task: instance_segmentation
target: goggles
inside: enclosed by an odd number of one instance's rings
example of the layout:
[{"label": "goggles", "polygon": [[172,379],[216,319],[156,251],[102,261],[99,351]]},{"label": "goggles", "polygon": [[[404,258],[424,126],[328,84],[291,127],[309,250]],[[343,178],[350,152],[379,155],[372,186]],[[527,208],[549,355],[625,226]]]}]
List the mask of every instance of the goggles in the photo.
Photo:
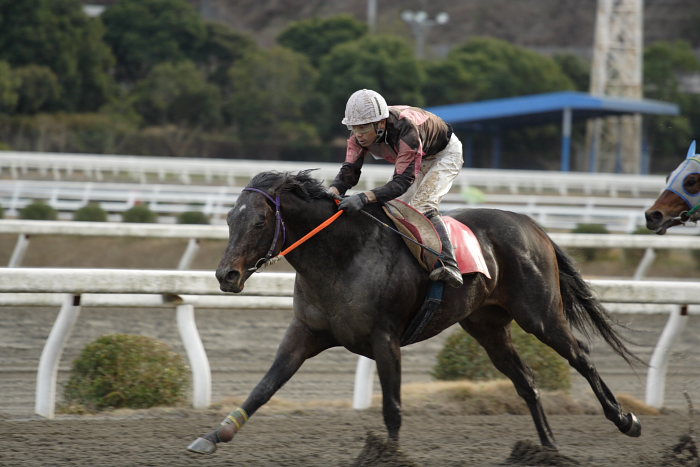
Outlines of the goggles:
[{"label": "goggles", "polygon": [[376,131],[376,123],[367,123],[369,124],[357,125],[347,125],[347,128],[352,132],[357,135],[365,135],[371,133],[372,131]]}]

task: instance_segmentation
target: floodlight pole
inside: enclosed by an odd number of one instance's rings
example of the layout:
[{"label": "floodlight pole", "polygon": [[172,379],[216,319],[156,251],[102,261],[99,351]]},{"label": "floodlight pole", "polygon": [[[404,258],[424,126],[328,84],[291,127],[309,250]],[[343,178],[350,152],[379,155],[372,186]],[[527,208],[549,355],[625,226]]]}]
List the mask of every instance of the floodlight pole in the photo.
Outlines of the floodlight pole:
[{"label": "floodlight pole", "polygon": [[367,5],[367,17],[368,29],[370,33],[375,33],[376,31],[377,10],[377,6],[378,0],[368,0]]},{"label": "floodlight pole", "polygon": [[410,10],[406,10],[401,13],[401,17],[411,28],[414,34],[416,41],[416,55],[418,59],[425,59],[425,42],[429,31],[433,26],[445,24],[449,21],[449,15],[445,12],[441,12],[436,15],[434,19],[429,18],[428,15],[425,11],[419,11],[415,12]]}]

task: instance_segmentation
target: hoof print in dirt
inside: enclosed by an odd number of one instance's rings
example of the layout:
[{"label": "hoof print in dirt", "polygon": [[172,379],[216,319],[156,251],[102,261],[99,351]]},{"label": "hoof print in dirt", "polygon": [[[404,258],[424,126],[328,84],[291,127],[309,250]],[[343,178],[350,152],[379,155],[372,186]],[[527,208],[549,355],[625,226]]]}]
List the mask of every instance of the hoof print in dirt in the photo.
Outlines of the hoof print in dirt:
[{"label": "hoof print in dirt", "polygon": [[539,466],[570,467],[582,465],[574,459],[561,455],[556,449],[541,446],[528,441],[518,441],[514,445],[510,455],[502,465]]},{"label": "hoof print in dirt", "polygon": [[364,447],[358,456],[352,463],[347,465],[347,467],[419,467],[420,465],[406,456],[399,448],[396,441],[388,440],[384,437],[368,431]]},{"label": "hoof print in dirt", "polygon": [[696,442],[693,436],[688,434],[681,436],[680,441],[672,448],[670,453],[665,454],[663,458],[663,465],[670,467],[700,467],[700,459]]}]

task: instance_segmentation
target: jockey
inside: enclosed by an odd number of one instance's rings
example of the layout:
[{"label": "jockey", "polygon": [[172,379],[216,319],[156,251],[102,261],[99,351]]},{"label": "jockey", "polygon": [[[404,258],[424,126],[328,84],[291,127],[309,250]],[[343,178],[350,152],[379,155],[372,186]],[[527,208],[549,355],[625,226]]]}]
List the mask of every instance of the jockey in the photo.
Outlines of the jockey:
[{"label": "jockey", "polygon": [[395,168],[392,179],[383,186],[344,198],[338,207],[349,213],[360,211],[366,203],[383,202],[396,198],[407,203],[425,215],[432,222],[442,242],[444,259],[430,274],[430,280],[443,281],[453,287],[460,287],[463,281],[446,228],[439,211],[439,202],[449,190],[463,164],[462,145],[447,123],[439,117],[421,108],[405,106],[388,106],[384,98],[374,90],[361,89],[350,95],[342,122],[351,132],[347,145],[345,162],[328,190],[335,195],[341,195],[358,183],[365,155],[370,154],[376,159],[384,159],[394,164]]}]

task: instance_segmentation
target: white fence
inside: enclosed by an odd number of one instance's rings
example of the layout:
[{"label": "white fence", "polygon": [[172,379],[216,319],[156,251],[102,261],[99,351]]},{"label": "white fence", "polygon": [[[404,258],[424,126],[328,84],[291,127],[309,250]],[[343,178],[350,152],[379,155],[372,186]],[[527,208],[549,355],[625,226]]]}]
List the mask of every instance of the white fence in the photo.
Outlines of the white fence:
[{"label": "white fence", "polygon": [[[101,181],[109,177],[124,177],[141,182],[154,182],[177,181],[187,184],[221,184],[236,186],[265,170],[294,171],[310,168],[319,168],[316,176],[330,181],[337,173],[341,161],[333,163],[218,159],[206,158],[171,158],[136,156],[78,154],[0,151],[0,174],[16,179],[24,178],[34,174],[56,180],[78,177],[90,180]],[[488,192],[506,191],[513,194],[542,193],[550,192],[561,195],[572,195],[578,193],[583,195],[649,197],[655,198],[661,188],[665,185],[663,176],[622,174],[482,169],[468,169],[464,168],[456,181],[459,190],[470,187],[476,187]],[[375,186],[390,176],[393,168],[385,164],[366,164],[363,168],[363,182]]]},{"label": "white fence", "polygon": [[[142,204],[158,215],[162,223],[173,223],[177,216],[186,211],[200,211],[209,216],[213,223],[224,224],[228,210],[232,207],[240,193],[243,185],[216,186],[171,184],[154,184],[29,180],[5,180],[0,185],[0,204],[4,207],[7,217],[18,217],[20,209],[36,200],[42,200],[58,211],[60,219],[68,220],[72,218],[75,211],[91,202],[98,203],[108,214],[109,221],[120,221],[123,213],[137,204]],[[480,207],[504,209],[528,215],[548,229],[571,229],[582,223],[604,224],[611,232],[631,232],[645,224],[644,211],[653,204],[654,198],[646,197],[619,197],[582,195],[487,193],[478,199],[471,199],[460,192],[457,186],[443,199],[442,210],[464,207]],[[686,233],[698,230],[694,227],[678,228]]]},{"label": "white fence", "polygon": [[[210,271],[152,271],[95,269],[7,268],[0,270],[0,304],[40,305],[49,302],[55,303],[56,297],[43,294],[64,294],[62,307],[42,352],[38,369],[35,408],[37,414],[50,418],[54,417],[57,371],[63,348],[79,315],[81,304],[107,306],[170,306],[176,308],[178,326],[193,374],[193,407],[206,408],[211,402],[211,378],[208,360],[194,320],[194,306],[215,307],[291,307],[294,273],[260,273],[250,278],[241,296],[225,296],[220,293],[218,283]],[[645,281],[596,280],[590,282],[600,299],[605,302],[622,303],[655,303],[700,304],[700,284]],[[652,357],[652,363],[647,382],[647,404],[662,406],[668,355],[673,341],[685,324],[688,314],[680,313],[673,314]],[[360,358],[357,368],[353,406],[359,409],[370,407],[373,365],[368,359]],[[283,300],[269,301],[260,297],[279,298]],[[96,294],[113,294],[104,298]],[[252,301],[240,302],[251,296]],[[132,294],[158,294],[146,296]]]},{"label": "white fence", "polygon": [[[138,203],[143,203],[160,216],[162,222],[172,222],[178,214],[191,210],[199,210],[210,216],[214,222],[222,222],[243,187],[255,175],[265,170],[294,171],[318,167],[317,177],[330,182],[337,173],[340,163],[297,162],[200,158],[177,158],[0,151],[0,177],[11,178],[0,184],[0,203],[11,217],[17,216],[18,210],[35,199],[42,199],[58,210],[62,219],[69,219],[74,211],[90,202],[98,202],[110,214],[110,220],[120,220],[121,213]],[[452,190],[443,201],[443,209],[468,206],[477,207],[492,207],[519,212],[531,216],[548,229],[571,229],[582,222],[604,224],[612,232],[631,232],[645,223],[643,213],[651,204],[665,184],[662,176],[621,174],[481,169],[464,168],[456,179]],[[390,176],[394,167],[389,165],[367,163],[357,189],[366,189],[382,185]],[[469,200],[462,195],[474,189],[485,192],[484,200]]]},{"label": "white fence", "polygon": [[[198,249],[198,241],[204,239],[213,239],[224,240],[228,239],[228,228],[222,225],[180,225],[57,221],[0,220],[0,234],[18,234],[18,239],[8,266],[17,267],[21,265],[21,261],[29,246],[31,236],[42,235],[70,235],[83,236],[172,238],[191,239],[184,254],[178,269],[187,269]],[[551,233],[550,237],[562,247],[615,248],[628,248],[647,249],[634,277],[640,280],[653,261],[656,249],[678,249],[687,250],[700,249],[700,242],[695,236],[681,235],[667,235],[589,234]]]}]

